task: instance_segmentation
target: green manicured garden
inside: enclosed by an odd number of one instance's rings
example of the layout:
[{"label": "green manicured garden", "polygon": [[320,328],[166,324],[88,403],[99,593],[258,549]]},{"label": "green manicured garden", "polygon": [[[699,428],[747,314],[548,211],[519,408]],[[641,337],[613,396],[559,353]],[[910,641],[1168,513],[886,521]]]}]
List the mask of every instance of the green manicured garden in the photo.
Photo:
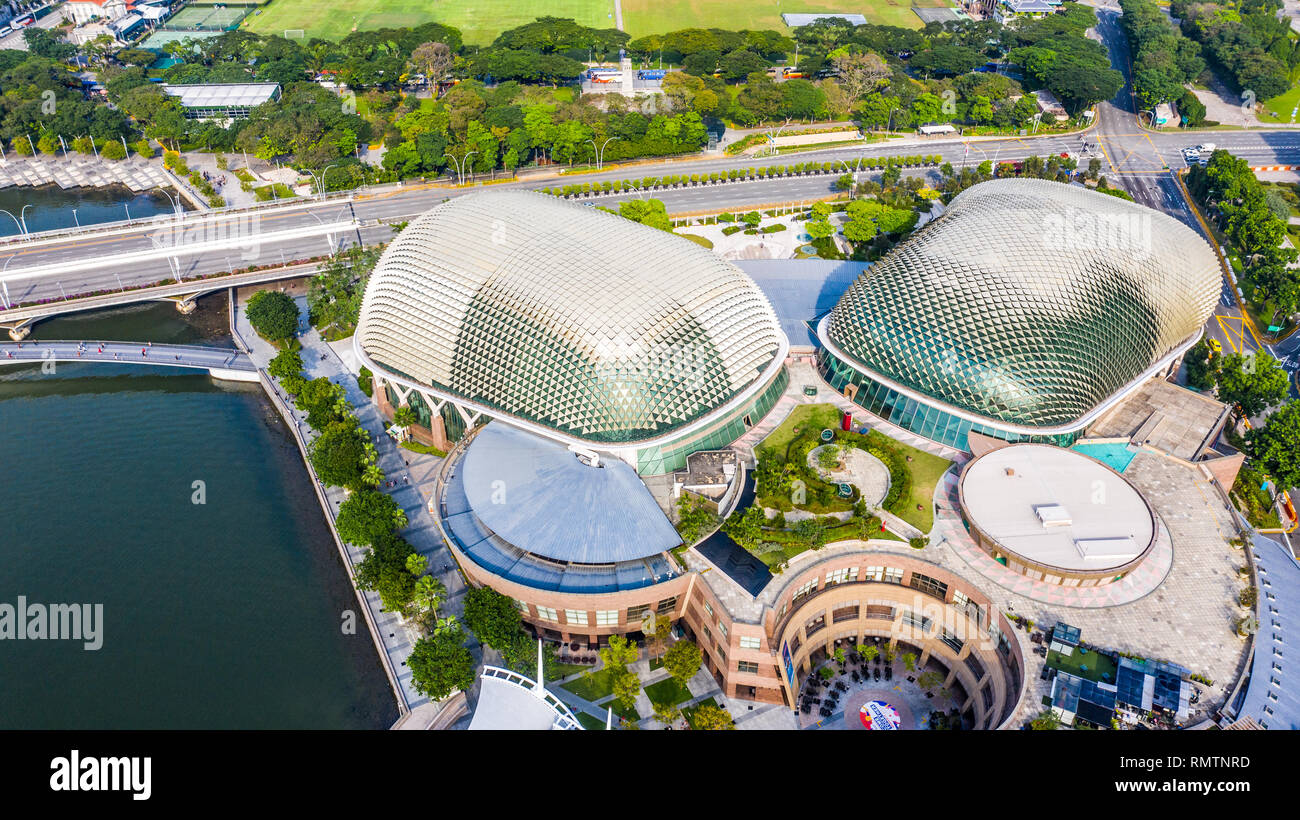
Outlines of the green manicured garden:
[{"label": "green manicured garden", "polygon": [[644,691],[652,703],[657,706],[676,705],[690,700],[693,696],[687,687],[671,676],[661,681],[645,686]]},{"label": "green manicured garden", "polygon": [[569,664],[556,662],[547,666],[546,673],[546,677],[548,681],[554,681],[590,669],[590,666],[585,664]]},{"label": "green manicured garden", "polygon": [[607,671],[603,669],[562,684],[563,688],[588,701],[594,702],[613,694],[613,681]]},{"label": "green manicured garden", "polygon": [[[839,496],[835,485],[823,481],[807,465],[808,454],[821,443],[820,432],[831,429],[835,444],[859,448],[879,458],[890,471],[891,487],[881,506],[926,533],[933,525],[933,491],[941,476],[951,465],[950,461],[894,440],[874,430],[863,434],[838,430],[841,411],[833,405],[801,405],[757,447],[759,465],[755,472],[760,505],[784,511],[796,508],[819,514],[852,510],[857,496],[848,500]],[[791,498],[797,482],[801,480],[805,501],[798,504]]]}]

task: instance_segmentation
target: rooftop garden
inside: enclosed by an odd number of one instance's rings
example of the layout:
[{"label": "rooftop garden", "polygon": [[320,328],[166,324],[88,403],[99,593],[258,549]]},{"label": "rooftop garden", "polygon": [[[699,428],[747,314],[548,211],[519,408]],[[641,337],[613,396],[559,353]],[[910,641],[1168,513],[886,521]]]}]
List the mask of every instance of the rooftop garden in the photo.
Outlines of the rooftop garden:
[{"label": "rooftop garden", "polygon": [[951,465],[950,461],[896,441],[874,430],[864,433],[838,430],[842,411],[832,405],[801,405],[757,447],[758,465],[755,473],[759,506],[784,511],[800,510],[820,515],[853,511],[860,496],[856,488],[846,497],[838,485],[822,480],[808,464],[808,453],[824,442],[821,437],[824,430],[831,430],[831,440],[839,446],[859,448],[878,458],[890,471],[890,488],[880,507],[927,533],[933,525],[933,491],[940,477]]},{"label": "rooftop garden", "polygon": [[1077,647],[1069,656],[1055,651],[1049,651],[1046,660],[1047,666],[1095,682],[1103,681],[1111,683],[1115,683],[1118,666],[1115,661],[1107,655]]}]

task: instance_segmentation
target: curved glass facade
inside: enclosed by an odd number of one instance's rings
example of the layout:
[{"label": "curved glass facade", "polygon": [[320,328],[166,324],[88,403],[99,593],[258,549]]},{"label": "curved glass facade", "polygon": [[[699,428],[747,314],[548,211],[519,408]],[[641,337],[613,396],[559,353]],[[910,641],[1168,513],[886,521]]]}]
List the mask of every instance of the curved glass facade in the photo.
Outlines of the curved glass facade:
[{"label": "curved glass facade", "polygon": [[659,438],[700,421],[750,391],[780,367],[787,344],[768,299],[741,270],[692,242],[602,211],[529,192],[495,190],[449,200],[415,220],[386,249],[367,285],[356,337],[357,347],[378,367],[455,398],[592,444],[630,445]]},{"label": "curved glass facade", "polygon": [[1130,202],[1075,186],[1042,180],[1006,179],[978,184],[954,198],[944,213],[856,279],[824,322],[826,339],[861,370],[935,401],[937,407],[928,407],[834,364],[822,364],[838,389],[851,382],[859,385],[859,403],[908,429],[955,446],[979,426],[942,410],[945,406],[1012,427],[1064,428],[1078,421],[1199,333],[1217,302],[1221,283],[1217,256],[1199,235],[1173,218]]},{"label": "curved glass facade", "polygon": [[726,448],[742,436],[751,427],[759,422],[772,408],[788,386],[788,372],[783,366],[768,386],[750,402],[734,411],[699,433],[676,440],[666,445],[645,447],[637,451],[637,471],[644,475],[657,475],[685,468],[687,456],[698,451]]},{"label": "curved glass facade", "polygon": [[851,398],[853,402],[874,415],[908,431],[959,450],[969,451],[968,434],[974,432],[1009,441],[1047,443],[1067,446],[1076,441],[1082,431],[1053,435],[1027,435],[1004,430],[989,424],[976,423],[901,393],[874,380],[822,347],[817,355],[820,374],[833,388]]}]

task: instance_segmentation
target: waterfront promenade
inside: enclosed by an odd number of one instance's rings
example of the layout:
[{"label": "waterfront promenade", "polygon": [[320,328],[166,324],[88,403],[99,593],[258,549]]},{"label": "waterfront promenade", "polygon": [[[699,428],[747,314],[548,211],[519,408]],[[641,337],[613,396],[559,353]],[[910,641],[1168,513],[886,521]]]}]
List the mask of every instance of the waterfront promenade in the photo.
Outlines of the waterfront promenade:
[{"label": "waterfront promenade", "polygon": [[[445,584],[447,592],[439,614],[461,617],[466,586],[445,544],[440,539],[419,488],[421,477],[433,474],[430,466],[422,462],[432,458],[401,449],[387,435],[385,423],[372,401],[362,393],[354,375],[314,328],[309,328],[299,338],[306,379],[325,377],[343,386],[360,424],[370,433],[378,454],[378,464],[393,486],[380,485],[379,489],[389,493],[408,516],[408,526],[399,534],[427,559],[430,572]],[[415,709],[430,700],[414,690],[405,662],[417,639],[396,614],[384,611],[377,592],[365,592],[360,594],[368,609],[385,663],[403,698],[403,711]],[[277,351],[251,329],[242,306],[253,290],[239,291],[232,300],[232,330],[248,351],[253,364],[264,369]],[[305,422],[306,414],[295,409],[281,390],[268,379],[266,383],[271,383],[303,442],[309,442],[317,435]],[[326,502],[331,528],[335,514],[347,494],[340,488],[323,487],[317,484]],[[368,550],[345,543],[350,578]],[[304,326],[306,322],[305,296],[297,296]],[[413,470],[409,462],[421,462]],[[478,655],[477,644],[470,648]],[[290,293],[302,288],[287,288]]]}]

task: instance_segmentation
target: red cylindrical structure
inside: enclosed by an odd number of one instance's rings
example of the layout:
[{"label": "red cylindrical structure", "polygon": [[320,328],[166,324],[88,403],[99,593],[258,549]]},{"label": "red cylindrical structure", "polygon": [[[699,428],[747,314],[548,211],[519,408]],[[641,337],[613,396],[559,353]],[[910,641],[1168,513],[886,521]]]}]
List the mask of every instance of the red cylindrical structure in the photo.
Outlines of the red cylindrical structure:
[{"label": "red cylindrical structure", "polygon": [[852,414],[849,412],[844,412],[842,416],[841,429],[844,431],[851,431],[852,423]]}]

